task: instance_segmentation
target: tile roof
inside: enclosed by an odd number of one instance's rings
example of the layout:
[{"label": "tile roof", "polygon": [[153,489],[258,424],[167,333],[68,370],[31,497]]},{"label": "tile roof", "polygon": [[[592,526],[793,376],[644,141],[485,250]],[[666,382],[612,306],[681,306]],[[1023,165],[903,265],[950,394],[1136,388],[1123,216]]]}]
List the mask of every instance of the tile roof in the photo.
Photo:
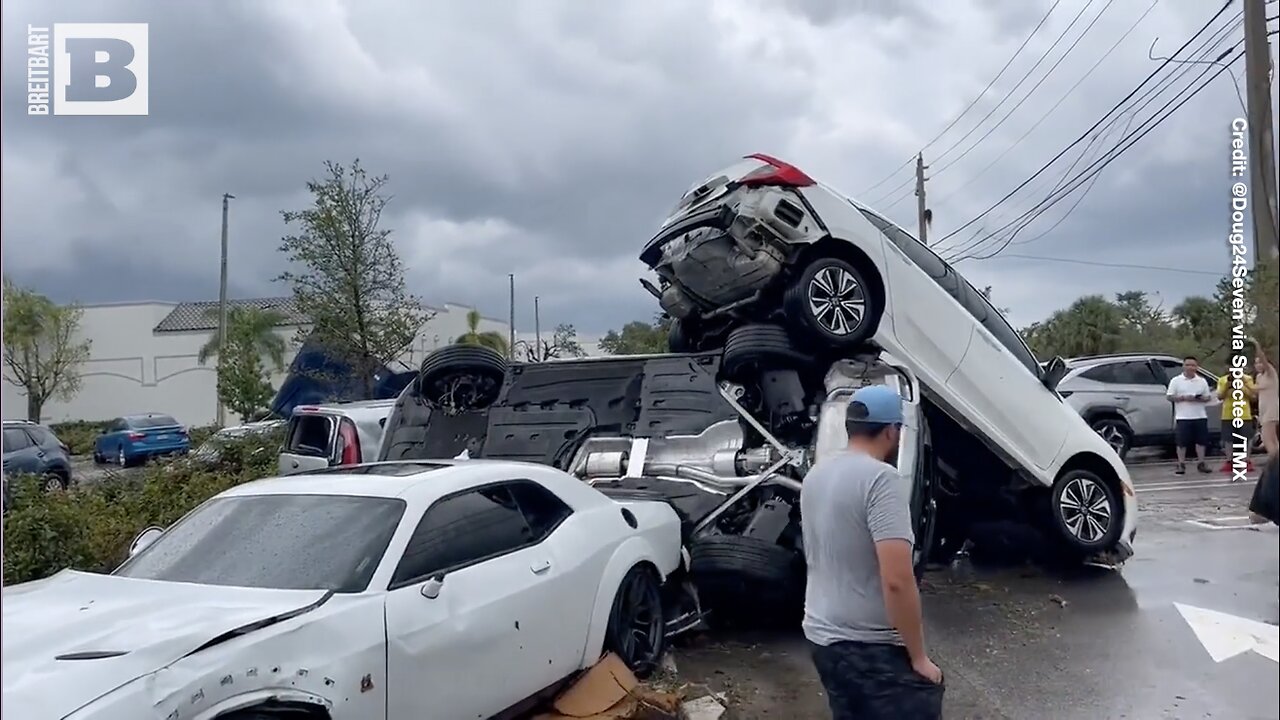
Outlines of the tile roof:
[{"label": "tile roof", "polygon": [[[157,333],[201,331],[211,331],[217,329],[219,320],[218,313],[219,302],[214,301],[180,303],[152,330]],[[271,310],[282,315],[283,319],[278,326],[288,326],[301,324],[304,320],[294,309],[290,298],[284,297],[243,299],[228,300],[228,307],[256,308],[262,310]]]}]

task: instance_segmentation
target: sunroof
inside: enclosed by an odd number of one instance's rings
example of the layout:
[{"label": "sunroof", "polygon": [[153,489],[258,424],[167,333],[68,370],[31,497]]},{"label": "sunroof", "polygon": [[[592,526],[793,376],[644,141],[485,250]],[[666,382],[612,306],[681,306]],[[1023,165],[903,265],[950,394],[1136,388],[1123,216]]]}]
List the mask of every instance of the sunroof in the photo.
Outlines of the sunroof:
[{"label": "sunroof", "polygon": [[394,477],[408,476],[446,467],[449,465],[437,463],[409,463],[382,463],[349,467],[339,466],[316,470],[306,474],[357,474]]}]

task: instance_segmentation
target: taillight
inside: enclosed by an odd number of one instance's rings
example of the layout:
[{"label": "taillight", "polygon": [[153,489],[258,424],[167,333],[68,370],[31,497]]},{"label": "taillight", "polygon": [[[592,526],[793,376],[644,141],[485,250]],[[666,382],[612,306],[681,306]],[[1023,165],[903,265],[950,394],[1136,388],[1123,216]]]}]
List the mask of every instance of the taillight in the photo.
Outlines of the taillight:
[{"label": "taillight", "polygon": [[767,163],[767,165],[748,174],[739,180],[742,185],[750,187],[766,186],[807,187],[815,185],[815,181],[796,167],[768,155],[757,153],[745,157]]},{"label": "taillight", "polygon": [[130,440],[141,440],[145,438],[145,434],[141,432],[134,431],[127,434]]},{"label": "taillight", "polygon": [[339,426],[339,437],[341,444],[341,450],[339,464],[344,465],[355,465],[360,463],[360,452],[358,436],[355,426],[350,420],[343,419]]}]

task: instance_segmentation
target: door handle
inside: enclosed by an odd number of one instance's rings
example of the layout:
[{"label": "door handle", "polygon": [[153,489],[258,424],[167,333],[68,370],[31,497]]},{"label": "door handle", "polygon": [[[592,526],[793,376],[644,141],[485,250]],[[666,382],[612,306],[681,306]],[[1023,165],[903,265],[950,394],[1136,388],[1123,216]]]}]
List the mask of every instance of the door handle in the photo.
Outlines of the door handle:
[{"label": "door handle", "polygon": [[551,564],[550,560],[545,559],[536,561],[529,567],[534,574],[542,574],[546,572],[551,568]]}]

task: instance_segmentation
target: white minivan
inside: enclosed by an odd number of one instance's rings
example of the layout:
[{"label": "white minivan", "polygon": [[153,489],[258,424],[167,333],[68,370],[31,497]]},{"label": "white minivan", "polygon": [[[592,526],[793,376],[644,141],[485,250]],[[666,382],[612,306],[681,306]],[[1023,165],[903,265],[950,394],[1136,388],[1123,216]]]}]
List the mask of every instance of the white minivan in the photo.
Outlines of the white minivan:
[{"label": "white minivan", "polygon": [[284,444],[279,456],[278,468],[281,476],[341,465],[354,465],[376,459],[387,419],[395,403],[395,399],[388,399],[316,405],[297,406],[288,421]]},{"label": "white minivan", "polygon": [[640,256],[659,281],[642,281],[672,319],[671,350],[688,352],[735,346],[735,331],[750,331],[752,324],[771,323],[784,327],[796,349],[817,356],[873,347],[887,351],[913,370],[924,386],[927,399],[1004,461],[1019,482],[1044,488],[1045,504],[1062,539],[1079,550],[1123,559],[1131,555],[1138,507],[1128,470],[1112,448],[1055,391],[1067,368],[1060,357],[1042,365],[998,310],[945,261],[899,226],[781,160],[757,153],[690,188]]}]

